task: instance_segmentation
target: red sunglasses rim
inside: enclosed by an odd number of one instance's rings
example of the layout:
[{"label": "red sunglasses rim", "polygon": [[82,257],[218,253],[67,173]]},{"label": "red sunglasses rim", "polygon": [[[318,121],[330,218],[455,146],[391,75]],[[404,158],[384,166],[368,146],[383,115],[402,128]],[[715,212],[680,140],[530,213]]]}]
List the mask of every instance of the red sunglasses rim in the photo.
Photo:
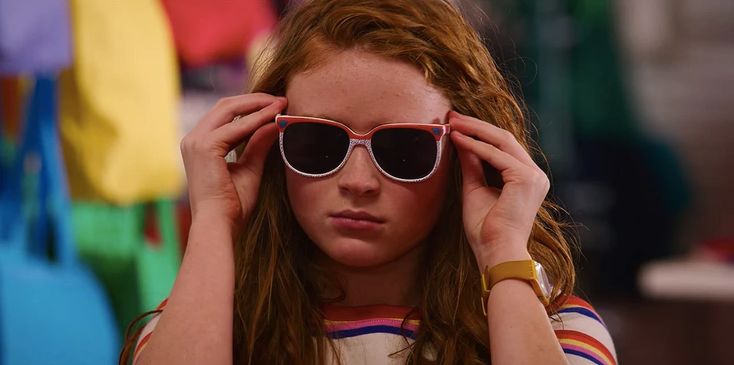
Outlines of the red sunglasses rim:
[{"label": "red sunglasses rim", "polygon": [[[348,126],[343,123],[333,120],[317,117],[302,116],[284,115],[280,114],[276,116],[275,121],[280,133],[283,133],[286,127],[292,124],[314,122],[338,127],[346,131],[350,139],[363,140],[368,140],[377,132],[384,129],[417,129],[427,131],[433,136],[436,141],[440,141],[442,138],[450,133],[450,126],[446,124],[412,123],[387,123],[376,126],[366,133],[362,134],[357,133]],[[287,117],[286,124],[280,122]]]}]

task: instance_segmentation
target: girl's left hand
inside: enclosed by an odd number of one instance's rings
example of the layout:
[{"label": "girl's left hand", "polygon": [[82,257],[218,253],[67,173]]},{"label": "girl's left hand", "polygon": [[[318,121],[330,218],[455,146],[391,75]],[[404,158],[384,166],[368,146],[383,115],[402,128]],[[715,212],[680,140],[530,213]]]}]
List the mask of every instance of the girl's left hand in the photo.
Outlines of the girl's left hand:
[{"label": "girl's left hand", "polygon": [[[451,128],[451,139],[455,146],[461,166],[463,179],[462,196],[464,229],[481,270],[506,261],[531,259],[526,246],[538,211],[550,187],[549,179],[543,171],[537,166],[528,153],[511,133],[487,122],[452,111],[448,114]],[[486,185],[482,164],[483,159],[501,173],[504,184],[502,190]]]}]

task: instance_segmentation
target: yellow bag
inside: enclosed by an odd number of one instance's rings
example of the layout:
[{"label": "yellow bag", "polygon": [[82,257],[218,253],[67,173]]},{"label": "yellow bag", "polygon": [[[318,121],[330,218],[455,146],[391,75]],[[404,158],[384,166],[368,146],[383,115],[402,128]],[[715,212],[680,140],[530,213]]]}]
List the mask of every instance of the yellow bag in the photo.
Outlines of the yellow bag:
[{"label": "yellow bag", "polygon": [[177,112],[179,99],[179,81],[174,45],[161,4],[156,0],[132,0],[118,1],[96,0],[70,0],[70,9],[73,30],[74,60],[72,69],[62,73],[60,87],[60,127],[72,198],[87,200],[102,200],[119,204],[126,204],[179,194],[182,186],[182,171],[179,161]]}]

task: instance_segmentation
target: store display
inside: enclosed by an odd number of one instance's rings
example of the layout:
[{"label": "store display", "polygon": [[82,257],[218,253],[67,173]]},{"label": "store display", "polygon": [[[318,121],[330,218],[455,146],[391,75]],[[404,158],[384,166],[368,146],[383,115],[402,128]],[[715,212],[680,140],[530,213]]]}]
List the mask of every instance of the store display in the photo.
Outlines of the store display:
[{"label": "store display", "polygon": [[69,220],[69,202],[61,160],[56,123],[56,82],[49,79],[39,79],[34,89],[19,151],[12,168],[12,178],[0,192],[0,365],[84,364],[115,364],[119,342],[111,309],[103,290],[94,276],[77,258]]}]

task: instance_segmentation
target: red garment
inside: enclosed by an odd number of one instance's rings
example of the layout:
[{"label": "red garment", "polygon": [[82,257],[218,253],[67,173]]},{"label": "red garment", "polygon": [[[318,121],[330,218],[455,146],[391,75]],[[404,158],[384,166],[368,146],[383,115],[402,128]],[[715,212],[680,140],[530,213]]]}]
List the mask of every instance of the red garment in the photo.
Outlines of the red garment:
[{"label": "red garment", "polygon": [[187,66],[201,66],[220,61],[226,61],[236,59],[243,59],[252,41],[261,33],[272,31],[277,21],[277,17],[273,8],[268,0],[163,0],[162,2],[168,16],[178,54]]}]

